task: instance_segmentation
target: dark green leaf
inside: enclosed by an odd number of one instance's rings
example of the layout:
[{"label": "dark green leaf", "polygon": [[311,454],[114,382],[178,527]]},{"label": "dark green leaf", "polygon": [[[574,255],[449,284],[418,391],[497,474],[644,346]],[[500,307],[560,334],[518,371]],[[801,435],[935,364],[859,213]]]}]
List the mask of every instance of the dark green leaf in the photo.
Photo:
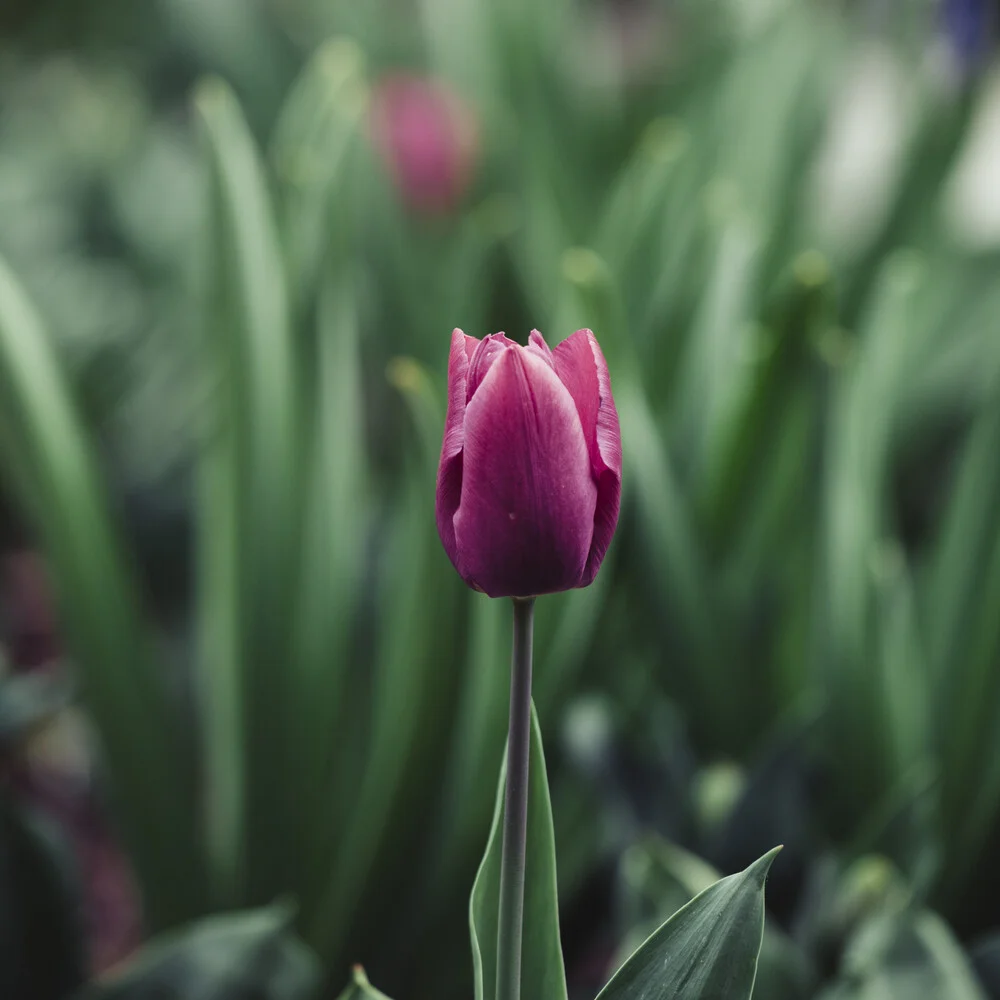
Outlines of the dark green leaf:
[{"label": "dark green leaf", "polygon": [[775,848],[741,873],[722,879],[702,892],[668,919],[627,961],[599,995],[599,1000],[747,1000],[752,992],[764,927],[764,886],[768,870],[779,848]]},{"label": "dark green leaf", "polygon": [[845,981],[822,994],[823,1000],[986,1000],[986,997],[958,943],[942,920],[927,910],[894,919],[879,915],[860,927],[850,942],[844,959]]},{"label": "dark green leaf", "polygon": [[352,981],[337,1000],[389,1000],[385,995],[370,984],[364,970],[361,966],[355,966],[353,970]]},{"label": "dark green leaf", "polygon": [[0,996],[20,1000],[61,1000],[84,982],[86,964],[86,949],[78,888],[64,847],[45,825],[0,798]]},{"label": "dark green leaf", "polygon": [[[555,849],[552,816],[541,736],[536,713],[533,706],[529,794],[522,961],[522,997],[549,1000],[565,1000],[567,992],[559,932]],[[506,763],[503,764],[499,781],[495,813],[484,857],[474,883],[470,901],[470,926],[474,968],[476,1000],[493,1000],[496,981],[496,949]]]},{"label": "dark green leaf", "polygon": [[47,332],[12,272],[0,260],[0,465],[16,486],[23,509],[30,512],[46,549],[57,590],[62,595],[61,616],[80,666],[85,698],[101,738],[121,828],[144,888],[147,920],[156,928],[188,918],[203,905],[205,887],[197,838],[198,813],[194,806],[194,791],[183,757],[184,742],[171,709],[160,667],[142,618],[135,579],[100,480],[95,450]]},{"label": "dark green leaf", "polygon": [[993,1000],[1000,998],[1000,934],[994,933],[978,942],[970,949],[970,957],[976,973],[988,996]]},{"label": "dark green leaf", "polygon": [[278,904],[263,909],[212,916],[191,925],[180,932],[154,941],[114,980],[87,990],[80,1000],[310,1000],[316,996],[321,980],[321,969],[315,957],[289,929],[294,914],[290,906]]},{"label": "dark green leaf", "polygon": [[290,326],[285,271],[261,158],[237,100],[225,84],[214,79],[202,85],[196,96],[209,167],[211,213],[209,271],[210,312],[205,359],[216,407],[202,454],[203,502],[198,523],[201,537],[200,616],[207,758],[214,794],[208,798],[210,857],[217,905],[239,905],[251,897],[268,899],[287,884],[288,869],[287,730],[296,726],[288,706],[284,670],[294,612],[302,514],[301,375]]}]

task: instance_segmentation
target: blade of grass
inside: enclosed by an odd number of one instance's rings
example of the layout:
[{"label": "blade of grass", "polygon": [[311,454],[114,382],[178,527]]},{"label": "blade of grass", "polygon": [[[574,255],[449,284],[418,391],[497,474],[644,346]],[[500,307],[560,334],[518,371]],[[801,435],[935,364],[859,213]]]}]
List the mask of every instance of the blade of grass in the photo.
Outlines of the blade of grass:
[{"label": "blade of grass", "polygon": [[59,594],[61,611],[83,677],[85,698],[100,734],[117,816],[141,882],[146,918],[152,928],[167,927],[200,913],[205,905],[203,870],[197,831],[198,809],[177,717],[172,711],[166,680],[142,621],[136,582],[103,492],[92,447],[42,323],[7,266],[0,261],[0,419],[4,466],[13,468],[25,511],[34,520],[47,552]]},{"label": "blade of grass", "polygon": [[[335,760],[345,712],[354,711],[345,701],[345,673],[349,667],[363,594],[366,542],[369,536],[368,489],[358,318],[348,275],[325,282],[319,304],[318,360],[315,378],[311,450],[306,491],[307,512],[303,543],[303,577],[287,684],[298,731],[293,735],[292,759],[286,779],[293,788],[290,798],[296,817],[294,833],[301,843],[298,883],[302,905],[309,906],[318,887],[313,863],[336,838],[348,803],[336,780]],[[341,741],[339,754],[347,752]]]},{"label": "blade of grass", "polygon": [[[410,466],[406,485],[394,508],[381,565],[381,591],[378,604],[379,625],[371,683],[371,738],[360,790],[348,813],[349,820],[337,846],[330,873],[312,910],[304,912],[306,939],[332,961],[342,958],[348,932],[358,932],[354,910],[389,845],[401,838],[411,851],[420,834],[412,810],[427,807],[423,796],[427,755],[434,749],[439,734],[438,702],[448,696],[451,679],[441,669],[453,661],[446,645],[452,638],[441,630],[442,615],[448,614],[458,581],[439,546],[433,518],[434,479],[442,415],[425,372],[412,360],[398,358],[390,368],[390,378],[410,405],[418,440],[417,456]],[[407,820],[393,826],[392,820],[405,804]]]},{"label": "blade of grass", "polygon": [[[227,499],[206,509],[200,525],[204,536],[227,528],[219,522],[229,517],[235,525],[235,544],[229,554],[235,561],[236,595],[224,647],[217,651],[228,663],[202,662],[207,694],[205,724],[210,784],[217,788],[243,780],[243,814],[213,815],[214,825],[226,833],[212,838],[220,846],[213,859],[232,904],[269,900],[286,885],[289,868],[286,763],[288,734],[298,727],[285,698],[284,663],[288,656],[295,602],[302,511],[300,446],[299,377],[289,323],[285,274],[260,159],[237,102],[223,83],[214,79],[203,84],[195,97],[209,162],[212,217],[210,282],[213,299],[209,349],[223,399],[214,445],[228,453]],[[206,567],[200,622],[211,630],[210,584],[226,578],[226,572],[212,573]],[[212,689],[211,675],[222,669],[230,679],[227,690]],[[243,726],[218,725],[242,714]],[[243,775],[228,770],[242,755]]]},{"label": "blade of grass", "polygon": [[[324,43],[306,66],[285,105],[276,127],[269,158],[282,182],[282,237],[293,309],[300,311],[309,301],[310,292],[319,282],[332,233],[335,237],[347,220],[331,218],[333,206],[339,213],[353,206],[352,199],[363,181],[358,171],[351,169],[355,162],[352,154],[367,103],[364,54],[349,38],[336,38]],[[351,194],[341,192],[349,180],[353,187]]]}]

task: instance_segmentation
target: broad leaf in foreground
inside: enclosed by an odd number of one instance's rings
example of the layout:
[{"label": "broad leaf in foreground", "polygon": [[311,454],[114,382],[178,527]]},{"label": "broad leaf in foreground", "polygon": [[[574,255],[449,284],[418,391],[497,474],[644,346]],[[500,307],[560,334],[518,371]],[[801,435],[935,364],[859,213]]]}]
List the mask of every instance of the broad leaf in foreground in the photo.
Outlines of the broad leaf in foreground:
[{"label": "broad leaf in foreground", "polygon": [[780,848],[775,848],[742,872],[722,879],[710,886],[674,914],[637,949],[600,993],[597,1000],[749,1000],[753,989],[764,924],[764,886],[768,870]]}]

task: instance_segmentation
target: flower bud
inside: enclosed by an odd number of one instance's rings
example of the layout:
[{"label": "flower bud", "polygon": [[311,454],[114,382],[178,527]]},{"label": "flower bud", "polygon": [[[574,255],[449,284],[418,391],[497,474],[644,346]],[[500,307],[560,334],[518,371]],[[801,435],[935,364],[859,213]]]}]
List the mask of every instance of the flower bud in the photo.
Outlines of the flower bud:
[{"label": "flower bud", "polygon": [[446,85],[413,75],[397,74],[385,78],[375,86],[372,98],[372,135],[374,143],[407,206],[425,212],[443,212],[453,208],[461,201],[471,181],[478,147],[474,115],[465,103]]},{"label": "flower bud", "polygon": [[493,597],[523,597],[587,586],[596,576],[617,524],[621,487],[621,446],[619,424],[605,359],[591,330],[579,330],[551,351],[537,330],[524,348],[500,333],[479,340],[454,330],[449,363],[449,401],[437,485],[437,525],[442,542],[457,571],[469,585]]}]

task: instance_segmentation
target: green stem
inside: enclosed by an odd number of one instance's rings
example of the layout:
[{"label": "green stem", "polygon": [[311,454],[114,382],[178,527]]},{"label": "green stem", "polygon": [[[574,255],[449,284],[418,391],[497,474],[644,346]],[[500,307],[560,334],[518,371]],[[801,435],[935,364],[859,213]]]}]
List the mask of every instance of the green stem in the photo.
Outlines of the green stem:
[{"label": "green stem", "polygon": [[519,1000],[521,963],[529,775],[533,614],[534,598],[514,598],[514,604],[510,713],[498,922],[496,1000]]}]

